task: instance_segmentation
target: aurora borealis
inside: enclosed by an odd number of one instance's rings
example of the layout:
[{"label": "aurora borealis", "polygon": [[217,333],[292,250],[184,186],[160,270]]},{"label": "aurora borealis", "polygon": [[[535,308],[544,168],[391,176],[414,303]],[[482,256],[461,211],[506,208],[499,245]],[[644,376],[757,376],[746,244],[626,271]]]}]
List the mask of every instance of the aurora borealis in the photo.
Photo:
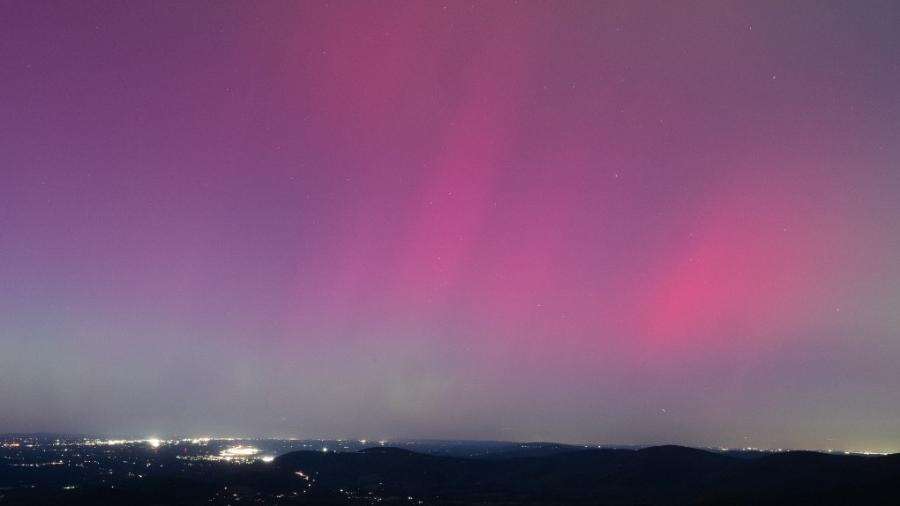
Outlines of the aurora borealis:
[{"label": "aurora borealis", "polygon": [[900,451],[900,4],[893,2],[3,2],[0,16],[0,432],[37,430],[149,435],[230,433],[308,437],[422,437],[646,443]]}]

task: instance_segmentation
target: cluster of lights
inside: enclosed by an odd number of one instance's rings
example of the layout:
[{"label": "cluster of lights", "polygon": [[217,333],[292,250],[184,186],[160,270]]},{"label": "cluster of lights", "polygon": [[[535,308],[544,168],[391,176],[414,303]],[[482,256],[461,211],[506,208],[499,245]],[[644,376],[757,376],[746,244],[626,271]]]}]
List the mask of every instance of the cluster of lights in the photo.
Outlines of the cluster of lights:
[{"label": "cluster of lights", "polygon": [[81,443],[86,446],[115,446],[139,444],[146,444],[154,448],[157,448],[164,444],[172,444],[178,441],[167,441],[154,437],[143,439],[109,439],[105,440],[101,439],[95,439],[85,440]]},{"label": "cluster of lights", "polygon": [[[88,446],[118,446],[123,445],[146,444],[154,448],[158,448],[163,445],[176,444],[184,444],[203,445],[209,443],[213,438],[207,437],[166,440],[155,437],[151,437],[143,439],[84,439],[81,444]],[[222,438],[221,441],[230,441],[234,438]],[[57,446],[63,443],[57,442]]]},{"label": "cluster of lights", "polygon": [[[165,445],[187,444],[196,445],[206,445],[213,441],[241,441],[237,438],[229,437],[213,438],[209,436],[166,440],[154,436],[142,439],[85,439],[77,443],[86,446],[113,446],[136,445],[146,445],[153,449],[157,449]],[[273,455],[260,455],[260,450],[256,447],[237,444],[224,449],[217,455],[210,455],[197,458],[197,460],[220,461],[230,461],[238,463],[246,463],[256,461],[267,463],[273,462],[275,458]],[[5,442],[1,445],[6,448],[15,448],[21,445],[17,442]],[[53,445],[60,446],[65,444],[58,440]],[[183,455],[177,458],[185,458]],[[188,460],[195,460],[193,457]]]},{"label": "cluster of lights", "polygon": [[[735,449],[724,447],[719,448],[720,451],[732,451],[734,450],[751,452],[772,453],[780,453],[794,451],[796,450],[781,448],[769,448],[749,447],[750,446]],[[890,452],[874,451],[867,450],[863,451],[852,451],[846,450],[842,451],[829,448],[823,451],[829,453],[841,453],[845,455],[885,456],[892,454]]]},{"label": "cluster of lights", "polygon": [[239,445],[239,446],[230,447],[220,452],[220,456],[227,458],[230,457],[247,457],[255,455],[259,453],[259,449],[254,447],[246,446]]},{"label": "cluster of lights", "polygon": [[66,464],[61,460],[56,461],[33,463],[18,463],[10,464],[11,467],[36,468],[51,466],[60,466]]},{"label": "cluster of lights", "polygon": [[226,448],[217,455],[209,455],[197,457],[187,457],[179,456],[176,458],[191,460],[220,461],[235,463],[250,463],[256,461],[260,461],[264,463],[271,463],[276,458],[272,455],[260,455],[260,450],[252,446],[237,445]]}]

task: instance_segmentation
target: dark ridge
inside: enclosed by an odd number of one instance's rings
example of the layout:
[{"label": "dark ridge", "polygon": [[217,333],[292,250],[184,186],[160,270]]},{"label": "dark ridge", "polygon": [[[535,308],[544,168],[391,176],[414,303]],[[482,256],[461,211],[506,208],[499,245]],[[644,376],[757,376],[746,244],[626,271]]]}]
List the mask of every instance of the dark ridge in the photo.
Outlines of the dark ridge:
[{"label": "dark ridge", "polygon": [[[257,504],[408,504],[410,497],[429,505],[588,505],[803,504],[815,506],[837,504],[893,504],[900,495],[900,455],[871,457],[811,452],[786,452],[748,459],[717,452],[672,445],[633,449],[585,448],[531,443],[520,445],[522,450],[560,450],[553,454],[494,459],[423,454],[401,448],[376,446],[355,452],[296,451],[279,456],[273,463],[242,465],[181,461],[174,454],[122,447],[124,459],[147,454],[166,465],[147,471],[144,479],[117,481],[117,490],[109,490],[111,475],[103,474],[96,479],[82,475],[84,470],[58,466],[35,469],[0,465],[0,504],[121,504],[144,505],[209,503],[209,497],[219,498],[213,504],[227,504],[240,497]],[[43,485],[34,489],[28,487],[40,474]],[[69,483],[80,483],[76,490],[63,490]]]},{"label": "dark ridge", "polygon": [[397,448],[370,448],[357,453],[333,454],[329,459],[315,452],[299,452],[283,456],[278,461],[289,468],[292,462],[302,463],[305,473],[314,472],[322,484],[339,488],[373,482],[399,496],[430,497],[457,504],[476,502],[491,505],[490,498],[504,497],[508,504],[726,504],[837,504],[855,502],[881,503],[900,487],[889,484],[900,483],[900,459],[887,457],[868,457],[824,454],[813,452],[787,452],[754,459],[747,459],[716,452],[674,445],[664,445],[635,450],[581,448],[539,443],[519,445],[522,450],[560,450],[545,456],[521,455],[517,458],[465,458],[424,455]]},{"label": "dark ridge", "polygon": [[686,446],[667,444],[669,445],[659,445],[646,447],[636,450],[637,452],[645,454],[668,455],[704,454],[713,454],[713,452]]},{"label": "dark ridge", "polygon": [[676,445],[659,445],[636,450],[637,454],[647,457],[673,459],[727,459],[734,458],[725,454],[694,448]]},{"label": "dark ridge", "polygon": [[403,456],[411,457],[412,456],[424,456],[423,454],[400,448],[394,447],[382,447],[371,447],[360,450],[356,453],[371,455],[392,456],[398,457]]},{"label": "dark ridge", "polygon": [[532,457],[542,457],[574,452],[587,451],[586,447],[558,443],[540,442],[531,442],[527,443],[520,443],[506,450],[497,451],[481,456],[481,458],[492,460]]},{"label": "dark ridge", "polygon": [[552,442],[536,441],[520,443],[516,444],[521,447],[545,447],[564,448],[575,449],[584,448],[583,446]]}]

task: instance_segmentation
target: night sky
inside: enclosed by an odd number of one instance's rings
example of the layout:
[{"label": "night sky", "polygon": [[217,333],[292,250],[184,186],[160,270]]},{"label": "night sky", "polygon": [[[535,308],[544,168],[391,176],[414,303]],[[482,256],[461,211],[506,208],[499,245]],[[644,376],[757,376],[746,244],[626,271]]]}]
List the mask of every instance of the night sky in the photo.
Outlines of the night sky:
[{"label": "night sky", "polygon": [[236,434],[311,437],[415,437],[650,443],[900,451],[900,2],[871,0],[863,2],[76,2],[0,1],[0,431],[56,431],[146,435]]}]

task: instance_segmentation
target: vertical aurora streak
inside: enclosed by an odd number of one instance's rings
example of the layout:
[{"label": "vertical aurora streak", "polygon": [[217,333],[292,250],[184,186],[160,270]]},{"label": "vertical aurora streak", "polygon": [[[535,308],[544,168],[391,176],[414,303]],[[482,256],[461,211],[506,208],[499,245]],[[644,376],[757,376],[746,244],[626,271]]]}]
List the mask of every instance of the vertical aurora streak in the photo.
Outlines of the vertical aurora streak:
[{"label": "vertical aurora streak", "polygon": [[228,432],[341,437],[441,437],[871,449],[900,451],[900,50],[898,3],[872,1],[860,6],[850,2],[611,2],[303,2],[215,3],[5,2],[0,12],[0,431],[59,430],[144,434]]}]

